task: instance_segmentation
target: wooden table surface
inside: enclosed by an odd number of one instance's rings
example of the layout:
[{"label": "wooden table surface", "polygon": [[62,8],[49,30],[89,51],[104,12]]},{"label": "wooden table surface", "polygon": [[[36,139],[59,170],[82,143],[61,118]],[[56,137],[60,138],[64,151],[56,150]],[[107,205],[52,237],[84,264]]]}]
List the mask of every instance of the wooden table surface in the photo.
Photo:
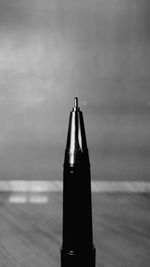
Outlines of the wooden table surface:
[{"label": "wooden table surface", "polygon": [[[50,193],[46,195],[32,195],[28,195],[17,193],[1,193],[0,198],[0,267],[56,267],[60,266],[60,251],[62,236],[62,193]],[[150,198],[149,194],[137,194],[133,193],[128,194],[116,193],[93,193],[93,217],[94,241],[96,248],[96,267],[149,267],[150,257],[150,214],[149,210],[150,202]]]}]

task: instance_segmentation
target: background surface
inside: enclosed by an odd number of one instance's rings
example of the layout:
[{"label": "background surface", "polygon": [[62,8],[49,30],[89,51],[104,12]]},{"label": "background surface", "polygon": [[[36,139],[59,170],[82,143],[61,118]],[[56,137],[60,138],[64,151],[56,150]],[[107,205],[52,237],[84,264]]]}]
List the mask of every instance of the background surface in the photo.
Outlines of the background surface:
[{"label": "background surface", "polygon": [[150,81],[150,36],[149,32],[150,24],[150,4],[148,0],[92,0],[12,0],[0,0],[0,7],[0,179],[61,179],[68,125],[69,113],[72,107],[74,97],[78,95],[80,106],[83,112],[92,168],[92,178],[104,180],[110,179],[117,180],[149,180],[150,166],[149,162],[150,150],[150,128],[149,124],[150,112],[150,95],[149,91]]}]

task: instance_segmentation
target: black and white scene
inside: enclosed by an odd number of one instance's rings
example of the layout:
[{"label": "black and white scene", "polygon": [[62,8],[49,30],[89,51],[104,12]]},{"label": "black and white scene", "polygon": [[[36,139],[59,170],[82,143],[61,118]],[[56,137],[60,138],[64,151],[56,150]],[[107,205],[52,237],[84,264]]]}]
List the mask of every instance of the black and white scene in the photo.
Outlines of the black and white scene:
[{"label": "black and white scene", "polygon": [[0,267],[143,267],[150,266],[150,104],[150,1],[145,0],[0,0]]}]

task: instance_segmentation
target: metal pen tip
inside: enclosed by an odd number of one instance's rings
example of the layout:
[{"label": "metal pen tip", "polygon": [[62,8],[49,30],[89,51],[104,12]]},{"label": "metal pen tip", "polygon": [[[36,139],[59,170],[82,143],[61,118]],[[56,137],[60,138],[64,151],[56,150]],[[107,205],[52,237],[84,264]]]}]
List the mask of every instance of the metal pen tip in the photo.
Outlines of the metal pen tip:
[{"label": "metal pen tip", "polygon": [[74,108],[78,108],[78,98],[76,96],[74,99]]}]

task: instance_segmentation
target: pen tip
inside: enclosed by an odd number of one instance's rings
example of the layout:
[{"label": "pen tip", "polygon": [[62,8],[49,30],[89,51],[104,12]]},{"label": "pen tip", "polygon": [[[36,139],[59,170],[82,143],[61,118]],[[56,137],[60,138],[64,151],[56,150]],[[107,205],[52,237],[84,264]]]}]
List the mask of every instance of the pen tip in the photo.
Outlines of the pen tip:
[{"label": "pen tip", "polygon": [[78,108],[78,98],[76,96],[74,99],[74,108]]}]

